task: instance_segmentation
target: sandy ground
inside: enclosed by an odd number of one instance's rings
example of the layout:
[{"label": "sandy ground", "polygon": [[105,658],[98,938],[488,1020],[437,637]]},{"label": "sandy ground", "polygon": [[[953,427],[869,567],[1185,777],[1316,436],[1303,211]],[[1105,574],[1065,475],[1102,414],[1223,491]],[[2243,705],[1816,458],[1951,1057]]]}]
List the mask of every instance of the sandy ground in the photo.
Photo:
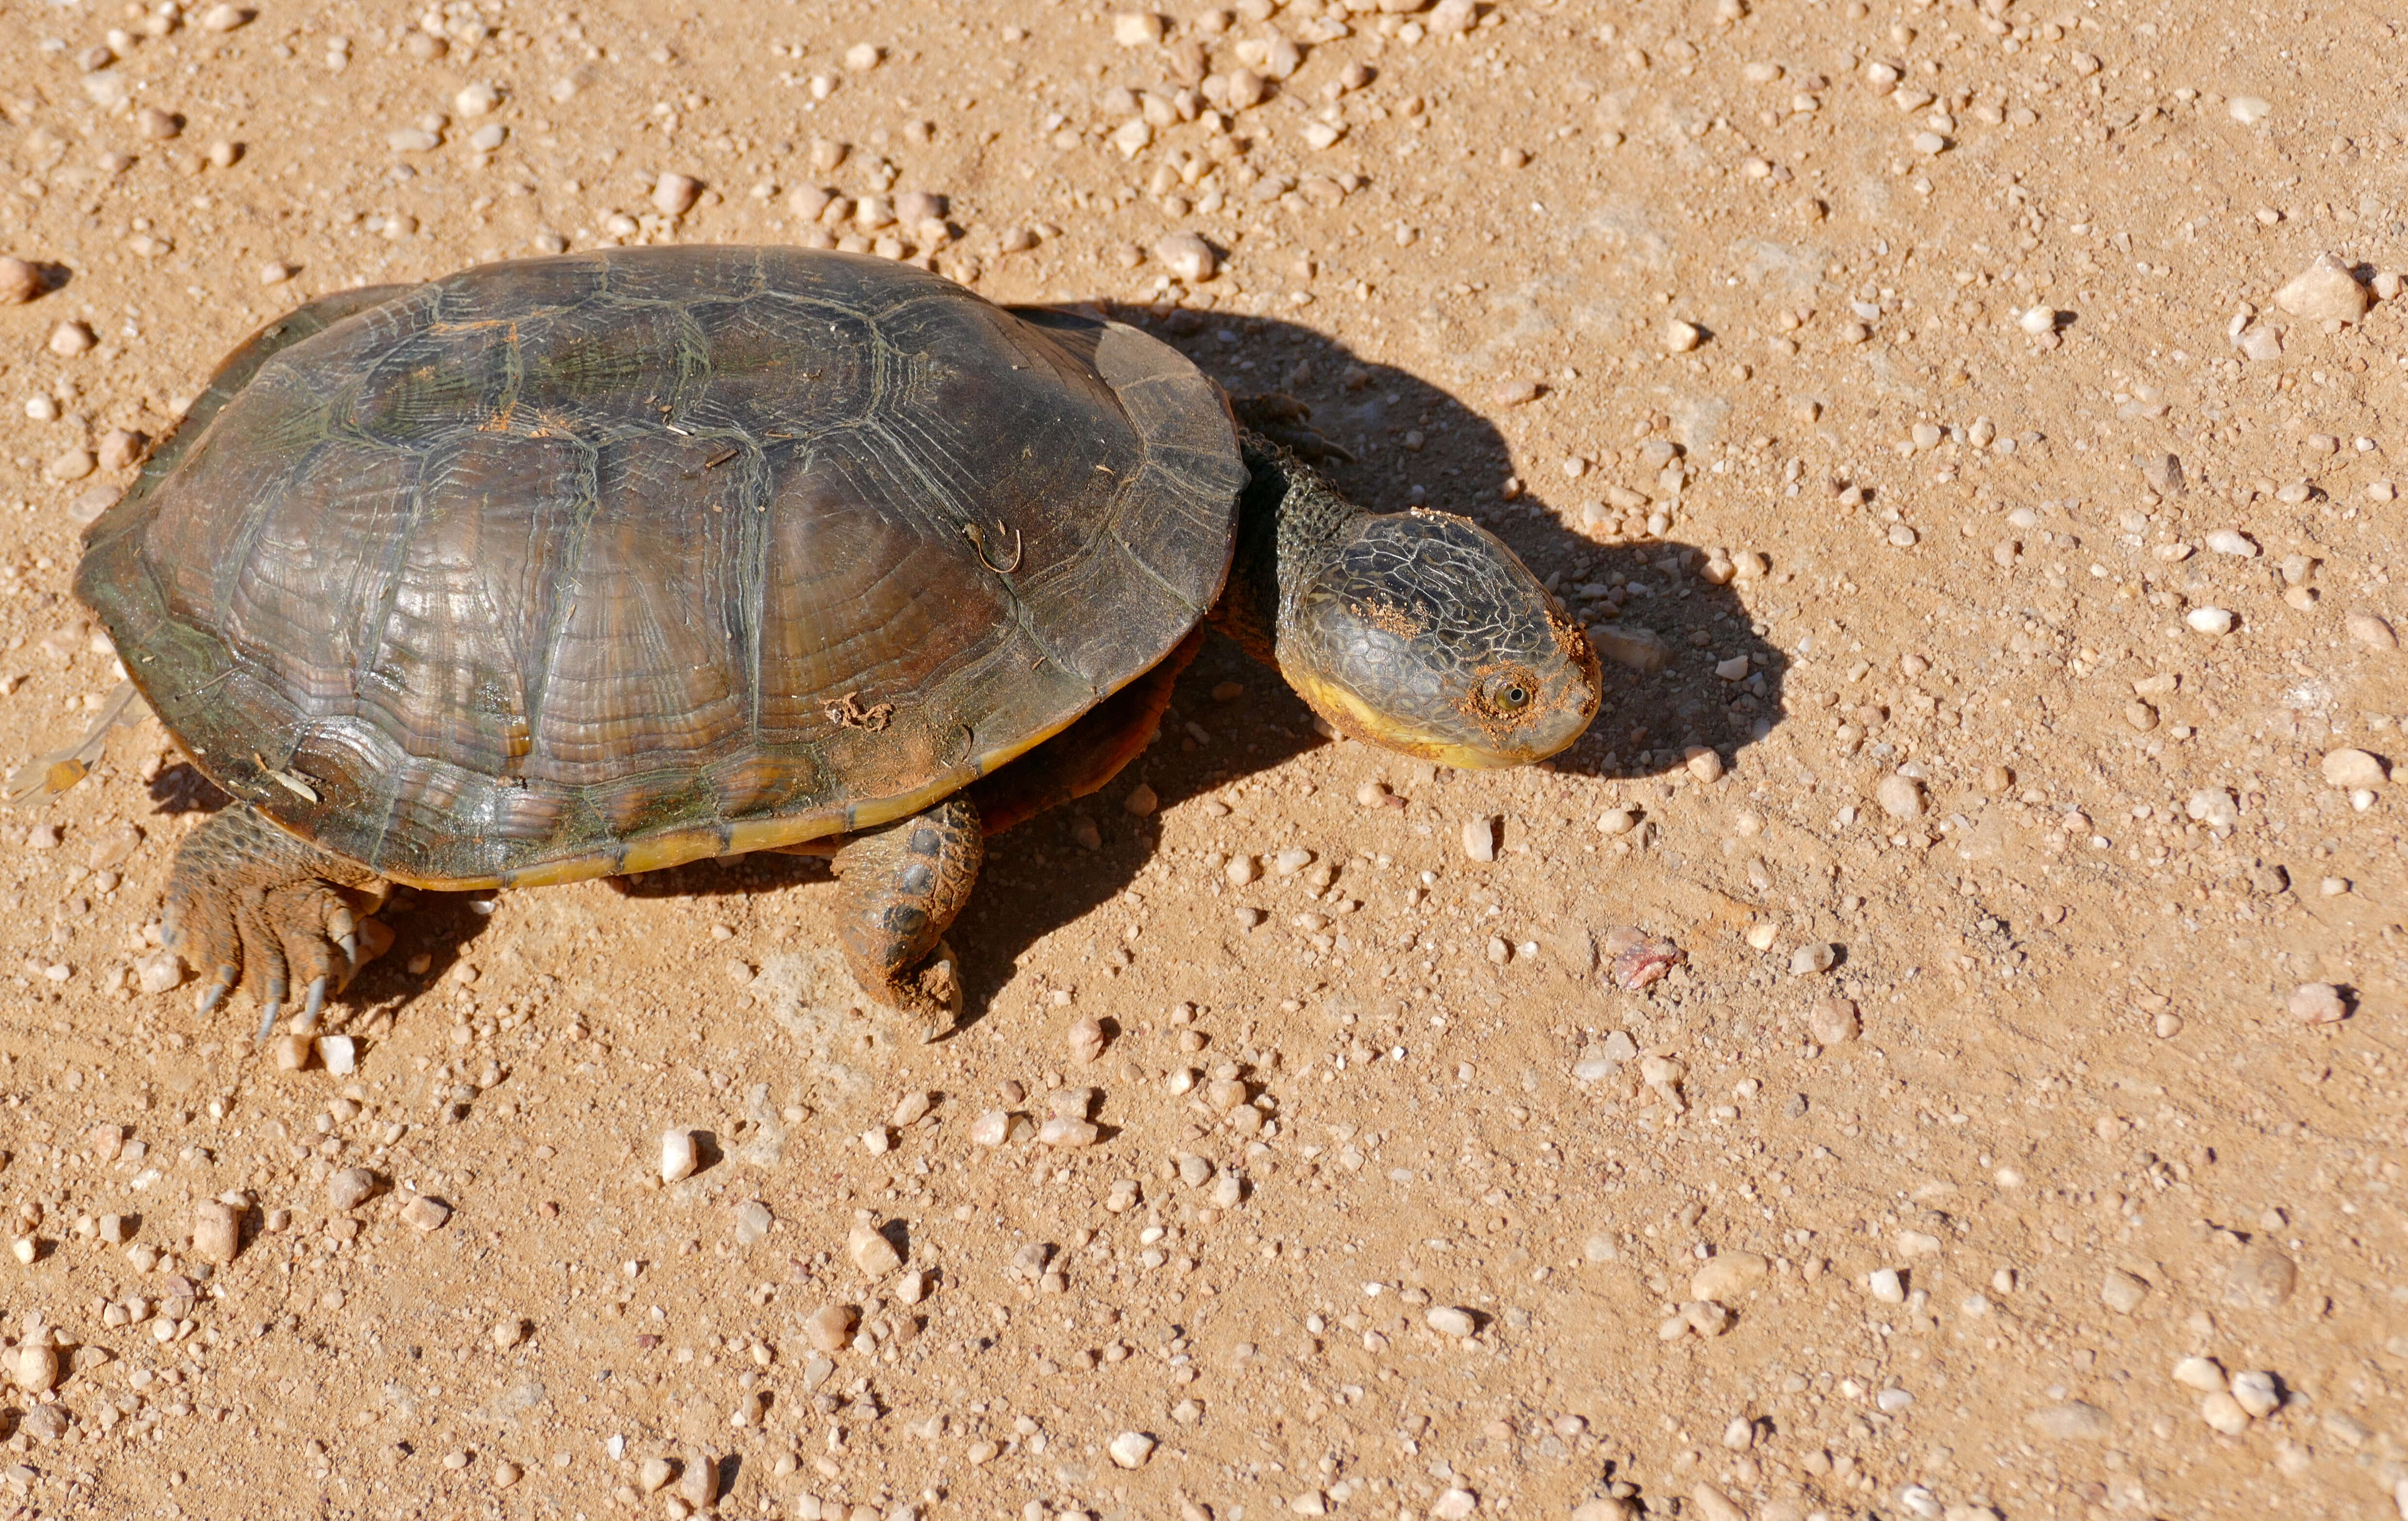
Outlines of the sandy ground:
[{"label": "sandy ground", "polygon": [[[1325,738],[1277,680],[1217,640],[1184,680],[1160,741],[1103,796],[1005,838],[955,939],[972,993],[964,1027],[933,1044],[863,1009],[833,956],[825,873],[788,857],[480,898],[408,894],[388,916],[399,940],[328,1014],[358,1069],[281,1070],[250,1045],[251,1002],[195,1018],[192,985],[145,994],[172,849],[221,797],[145,723],[59,804],[0,815],[0,1514],[8,1516],[619,1516],[838,1517],[1557,1517],[2392,1516],[2408,1498],[2408,1278],[2401,1257],[2403,841],[2386,772],[2405,721],[2396,433],[2408,346],[2393,294],[2402,229],[2401,40],[2364,7],[2137,3],[1608,5],[1309,0],[1128,23],[1080,4],[304,5],[119,7],[12,5],[0,30],[0,250],[41,265],[38,295],[0,310],[0,750],[22,757],[71,739],[117,677],[67,589],[88,516],[233,343],[305,297],[549,250],[638,241],[836,242],[921,259],[997,300],[1111,302],[1241,392],[1286,390],[1359,459],[1340,479],[1366,503],[1469,512],[1514,543],[1612,653],[1606,711],[1575,751],[1521,773],[1436,772]],[[1092,1148],[981,1143],[988,1111],[1042,1117],[1064,1086],[1098,1089]],[[1627,927],[1677,941],[1687,963],[1642,992],[1606,975]],[[699,1171],[662,1185],[666,1130],[701,1133]],[[1066,1040],[1091,1016],[1111,1039],[1091,1065]],[[236,1201],[234,1259],[202,1216]],[[2275,294],[2329,251],[2344,273]]]}]

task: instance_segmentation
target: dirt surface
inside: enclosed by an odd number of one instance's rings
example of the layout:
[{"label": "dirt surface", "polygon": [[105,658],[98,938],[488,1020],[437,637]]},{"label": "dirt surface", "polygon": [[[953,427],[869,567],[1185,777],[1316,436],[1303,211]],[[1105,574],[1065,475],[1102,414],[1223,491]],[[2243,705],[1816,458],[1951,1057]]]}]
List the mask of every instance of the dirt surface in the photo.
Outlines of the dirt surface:
[{"label": "dirt surface", "polygon": [[[1069,4],[391,7],[138,7],[12,6],[0,31],[0,251],[38,264],[39,293],[0,311],[0,749],[18,758],[72,740],[118,677],[69,591],[79,524],[118,488],[230,346],[302,298],[543,251],[630,241],[835,242],[920,259],[1000,301],[1110,302],[1241,392],[1287,391],[1357,460],[1339,479],[1366,504],[1471,513],[1549,576],[1611,654],[1606,711],[1573,752],[1519,773],[1439,772],[1326,738],[1279,681],[1217,639],[1182,680],[1160,740],[1100,796],[1002,837],[954,940],[971,994],[964,1026],[934,1043],[864,1011],[835,960],[824,870],[782,856],[481,898],[408,894],[386,916],[398,940],[327,1013],[358,1069],[284,1070],[251,1045],[249,997],[202,1018],[154,952],[173,848],[222,799],[147,722],[59,803],[0,815],[0,1516],[455,1516],[683,1514],[707,1486],[729,1516],[2390,1516],[2408,1496],[2408,1244],[2401,1237],[2403,841],[2386,772],[2407,713],[2395,456],[2408,344],[2392,294],[2402,229],[2401,41],[2363,7],[1545,3],[1303,0],[1151,26]],[[1686,961],[1635,993],[1611,975],[1631,928],[1676,942]],[[1091,1147],[1031,1141],[1062,1088],[1095,1088]],[[831,194],[907,213],[892,226],[805,220]],[[700,1134],[694,1175],[663,1186],[667,1131]],[[2350,271],[2275,303],[2326,251]]]}]

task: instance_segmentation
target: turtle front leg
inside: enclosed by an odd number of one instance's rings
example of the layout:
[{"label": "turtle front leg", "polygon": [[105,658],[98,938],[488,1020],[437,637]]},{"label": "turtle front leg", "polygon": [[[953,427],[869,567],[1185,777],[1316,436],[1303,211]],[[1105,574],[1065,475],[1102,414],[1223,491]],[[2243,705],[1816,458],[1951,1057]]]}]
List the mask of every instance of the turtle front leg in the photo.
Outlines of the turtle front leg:
[{"label": "turtle front leg", "polygon": [[197,1012],[206,1013],[244,980],[251,981],[264,1007],[259,1040],[265,1041],[295,980],[306,987],[305,1020],[313,1024],[331,984],[346,984],[358,963],[359,919],[347,891],[377,883],[376,875],[353,863],[315,848],[275,826],[246,803],[222,810],[192,834],[178,850],[168,886],[165,917],[166,944],[208,983],[198,997]]},{"label": "turtle front leg", "polygon": [[842,886],[838,938],[854,978],[871,997],[908,1013],[951,1019],[959,1012],[962,988],[949,958],[923,967],[969,897],[983,856],[983,834],[978,808],[958,794],[921,813],[853,838],[836,853],[831,865]]}]

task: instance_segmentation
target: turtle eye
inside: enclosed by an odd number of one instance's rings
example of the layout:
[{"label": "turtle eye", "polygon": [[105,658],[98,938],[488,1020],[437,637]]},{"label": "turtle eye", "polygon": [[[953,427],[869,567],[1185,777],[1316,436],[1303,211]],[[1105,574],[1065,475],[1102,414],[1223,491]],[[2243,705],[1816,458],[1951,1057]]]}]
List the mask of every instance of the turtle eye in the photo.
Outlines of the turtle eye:
[{"label": "turtle eye", "polygon": [[1490,683],[1488,694],[1489,704],[1495,710],[1507,714],[1518,714],[1528,707],[1532,699],[1531,684],[1526,677],[1514,674],[1498,677]]}]

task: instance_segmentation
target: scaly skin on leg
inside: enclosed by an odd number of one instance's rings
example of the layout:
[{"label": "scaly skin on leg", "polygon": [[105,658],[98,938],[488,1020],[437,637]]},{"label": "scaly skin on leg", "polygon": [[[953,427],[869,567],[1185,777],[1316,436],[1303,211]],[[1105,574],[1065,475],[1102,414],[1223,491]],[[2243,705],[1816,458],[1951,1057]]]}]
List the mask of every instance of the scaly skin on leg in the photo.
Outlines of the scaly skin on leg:
[{"label": "scaly skin on leg", "polygon": [[961,995],[949,965],[922,968],[968,898],[983,857],[982,827],[976,805],[957,795],[917,815],[853,838],[833,857],[832,868],[843,885],[838,937],[853,973],[866,993],[896,1009],[915,1014],[953,1016]]},{"label": "scaly skin on leg", "polygon": [[264,1008],[259,1040],[265,1040],[295,980],[306,985],[305,1020],[314,1021],[329,987],[347,983],[357,963],[357,920],[350,890],[367,888],[380,880],[366,868],[312,847],[272,825],[245,803],[222,810],[188,838],[179,850],[167,889],[165,920],[167,945],[208,982],[196,1008],[205,1014],[245,978],[253,982]]}]

